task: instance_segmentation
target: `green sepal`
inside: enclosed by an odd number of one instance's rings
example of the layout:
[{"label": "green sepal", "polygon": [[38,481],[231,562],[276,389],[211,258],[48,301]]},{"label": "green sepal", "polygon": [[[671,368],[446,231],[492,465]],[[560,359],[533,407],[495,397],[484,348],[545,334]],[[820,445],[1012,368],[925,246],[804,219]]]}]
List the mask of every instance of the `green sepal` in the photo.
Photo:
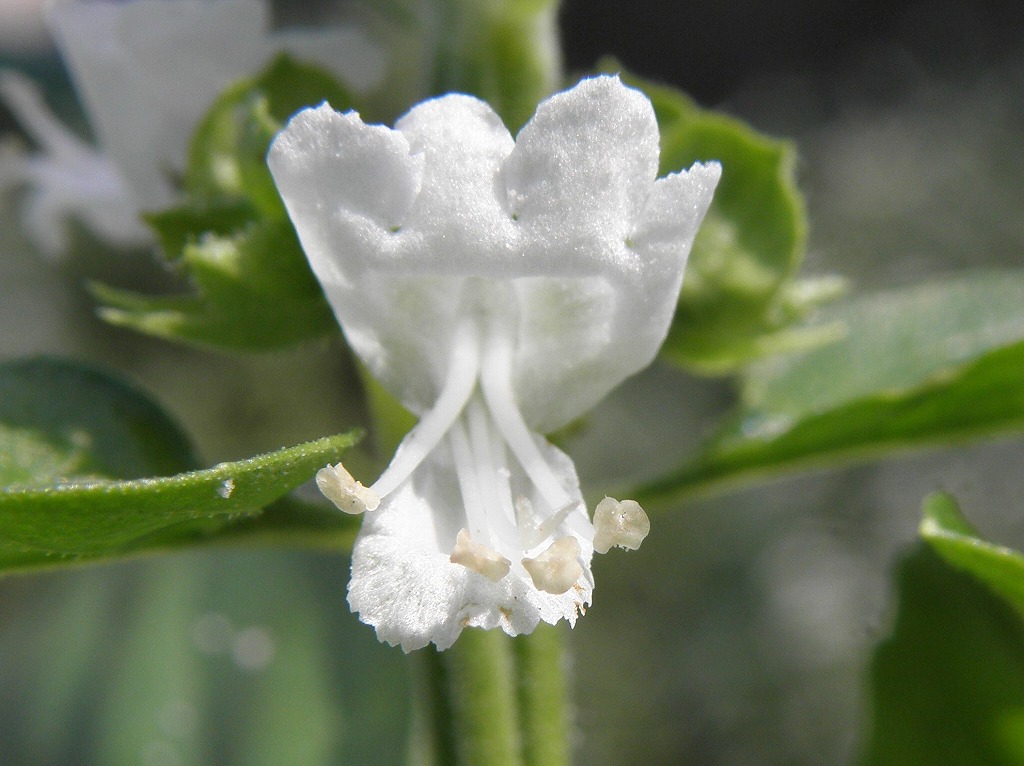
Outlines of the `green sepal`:
[{"label": "green sepal", "polygon": [[[832,337],[793,326],[813,308],[842,294],[843,281],[835,277],[797,281],[796,274],[804,260],[807,226],[803,198],[795,180],[796,154],[793,144],[765,136],[744,123],[717,111],[702,109],[680,91],[622,75],[625,82],[645,92],[652,100],[661,133],[661,175],[678,172],[698,161],[718,160],[724,169],[714,199],[695,240],[687,268],[675,318],[661,353],[665,358],[698,373],[718,375],[733,372],[759,358],[825,343]],[[619,69],[612,61],[601,66],[606,72]]]},{"label": "green sepal", "polygon": [[93,283],[89,290],[101,304],[97,314],[108,322],[164,338],[226,348],[255,351],[287,347],[318,336],[336,327],[332,312],[308,266],[292,226],[286,221],[266,219],[255,220],[225,236],[211,231],[185,245],[177,261],[190,275],[197,292],[191,295],[150,297]]},{"label": "green sepal", "polygon": [[269,142],[296,110],[328,100],[338,110],[352,107],[352,97],[330,74],[281,54],[257,77],[235,83],[219,97],[197,128],[190,145],[188,165],[183,179],[184,199],[180,205],[145,216],[170,264],[192,283],[189,293],[154,297],[96,284],[91,289],[100,304],[99,315],[112,323],[168,339],[222,348],[255,351],[288,347],[336,331],[336,322],[306,259],[265,162]]}]

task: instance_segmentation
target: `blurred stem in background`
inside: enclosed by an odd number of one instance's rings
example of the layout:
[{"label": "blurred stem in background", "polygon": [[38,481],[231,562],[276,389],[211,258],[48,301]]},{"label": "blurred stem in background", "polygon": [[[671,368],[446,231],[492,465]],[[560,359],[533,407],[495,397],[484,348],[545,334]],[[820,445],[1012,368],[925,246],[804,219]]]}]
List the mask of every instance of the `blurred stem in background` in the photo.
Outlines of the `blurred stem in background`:
[{"label": "blurred stem in background", "polygon": [[432,88],[435,93],[456,92],[474,93],[489,101],[513,133],[531,116],[538,102],[551,93],[561,82],[561,59],[557,26],[558,3],[547,0],[443,0],[437,4],[437,48]]}]

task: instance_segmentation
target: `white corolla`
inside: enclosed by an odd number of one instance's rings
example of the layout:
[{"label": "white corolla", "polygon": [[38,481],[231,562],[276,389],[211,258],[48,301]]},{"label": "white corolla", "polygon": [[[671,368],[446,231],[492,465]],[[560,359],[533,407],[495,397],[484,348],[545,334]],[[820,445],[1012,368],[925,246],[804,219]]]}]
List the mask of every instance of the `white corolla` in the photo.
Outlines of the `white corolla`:
[{"label": "white corolla", "polygon": [[449,95],[418,104],[392,128],[365,124],[355,112],[339,113],[326,104],[297,113],[271,146],[269,164],[308,257],[349,342],[373,375],[420,418],[378,481],[364,488],[339,465],[321,470],[317,483],[341,510],[366,513],[354,551],[348,602],[382,639],[410,651],[432,642],[443,650],[467,627],[500,628],[512,635],[531,632],[539,622],[575,621],[592,599],[591,557],[614,546],[637,548],[650,526],[638,504],[606,498],[589,518],[571,459],[540,436],[579,417],[625,378],[650,364],[667,334],[690,248],[721,172],[713,161],[658,180],[659,135],[650,100],[613,77],[596,77],[545,100],[515,140],[488,105],[466,95]]}]

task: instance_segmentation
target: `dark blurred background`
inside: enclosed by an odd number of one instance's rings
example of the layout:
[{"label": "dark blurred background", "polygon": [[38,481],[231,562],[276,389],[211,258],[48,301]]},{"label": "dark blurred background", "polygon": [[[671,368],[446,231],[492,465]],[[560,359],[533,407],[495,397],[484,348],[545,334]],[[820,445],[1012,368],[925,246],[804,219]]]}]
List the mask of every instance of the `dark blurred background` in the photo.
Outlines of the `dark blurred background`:
[{"label": "dark blurred background", "polygon": [[960,74],[967,68],[990,65],[1021,49],[1024,17],[1020,3],[1007,0],[984,2],[945,0],[910,2],[872,2],[727,0],[701,3],[658,0],[625,4],[608,0],[566,0],[563,13],[564,50],[571,68],[585,69],[602,56],[613,55],[636,73],[672,82],[708,105],[728,99],[739,89],[764,77],[812,74],[823,79],[844,77],[852,63],[869,54],[894,49],[934,74]]}]

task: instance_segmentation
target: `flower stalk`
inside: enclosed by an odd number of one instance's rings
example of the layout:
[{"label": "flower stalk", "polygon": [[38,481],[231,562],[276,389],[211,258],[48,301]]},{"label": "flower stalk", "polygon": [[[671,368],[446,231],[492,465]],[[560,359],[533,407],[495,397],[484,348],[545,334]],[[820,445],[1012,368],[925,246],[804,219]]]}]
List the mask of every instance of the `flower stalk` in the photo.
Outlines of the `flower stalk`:
[{"label": "flower stalk", "polygon": [[568,702],[568,673],[564,628],[544,624],[539,626],[532,634],[520,636],[512,640],[517,671],[518,690],[524,766],[571,766],[570,713]]},{"label": "flower stalk", "polygon": [[423,728],[417,763],[462,766],[570,766],[571,750],[568,731],[567,688],[562,630],[546,625],[531,634],[512,639],[498,631],[466,630],[452,648],[442,653],[430,647],[416,654]]},{"label": "flower stalk", "polygon": [[472,629],[463,632],[458,642],[443,656],[450,696],[452,717],[458,744],[458,764],[468,766],[525,766],[522,758],[515,661],[510,638],[497,631]]}]

